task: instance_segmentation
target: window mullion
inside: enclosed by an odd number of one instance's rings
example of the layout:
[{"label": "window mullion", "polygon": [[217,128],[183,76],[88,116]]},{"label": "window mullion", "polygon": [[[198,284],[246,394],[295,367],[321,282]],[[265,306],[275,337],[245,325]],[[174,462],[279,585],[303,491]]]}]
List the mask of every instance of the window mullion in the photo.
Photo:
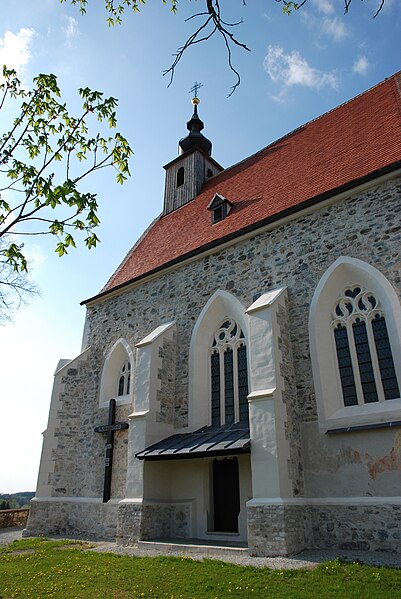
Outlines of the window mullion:
[{"label": "window mullion", "polygon": [[359,366],[354,337],[352,325],[354,321],[352,318],[348,318],[346,324],[347,334],[351,357],[353,373],[354,373],[354,379],[356,390],[357,395],[358,405],[364,405],[364,396],[361,382]]},{"label": "window mullion", "polygon": [[376,384],[378,399],[381,403],[385,401],[385,395],[382,382],[379,363],[377,353],[372,327],[371,318],[366,319],[366,324],[367,334],[369,345],[374,376]]},{"label": "window mullion", "polygon": [[225,384],[224,361],[224,347],[219,347],[219,354],[220,358],[219,362],[220,372],[220,412],[221,424],[225,424]]},{"label": "window mullion", "polygon": [[238,343],[232,345],[233,357],[233,370],[234,392],[234,422],[239,422],[240,418],[239,405],[239,391],[238,368]]}]

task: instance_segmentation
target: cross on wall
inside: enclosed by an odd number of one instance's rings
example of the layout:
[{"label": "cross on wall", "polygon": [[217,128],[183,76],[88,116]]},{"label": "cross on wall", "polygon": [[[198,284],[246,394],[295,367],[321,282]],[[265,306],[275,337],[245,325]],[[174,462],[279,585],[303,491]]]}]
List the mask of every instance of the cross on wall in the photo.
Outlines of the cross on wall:
[{"label": "cross on wall", "polygon": [[111,493],[112,470],[114,439],[114,432],[121,430],[128,429],[129,427],[128,423],[120,422],[115,422],[115,413],[116,401],[113,397],[109,402],[108,424],[98,426],[93,430],[97,433],[107,433],[105,449],[105,472],[104,477],[103,500],[103,504],[109,501]]}]

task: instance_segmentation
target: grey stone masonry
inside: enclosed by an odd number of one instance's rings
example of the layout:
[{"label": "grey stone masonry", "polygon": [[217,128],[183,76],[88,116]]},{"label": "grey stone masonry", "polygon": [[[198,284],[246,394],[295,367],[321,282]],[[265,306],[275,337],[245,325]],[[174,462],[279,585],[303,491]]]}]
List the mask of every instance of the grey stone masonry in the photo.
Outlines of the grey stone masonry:
[{"label": "grey stone masonry", "polygon": [[119,545],[134,545],[141,537],[142,507],[142,503],[126,502],[122,502],[119,504],[118,515],[116,540]]},{"label": "grey stone masonry", "polygon": [[248,544],[250,555],[264,556],[287,555],[299,552],[307,546],[306,535],[305,530],[309,529],[309,516],[306,506],[282,505],[258,505],[254,506],[248,506],[247,510],[248,518]]},{"label": "grey stone masonry", "polygon": [[177,345],[176,332],[172,340],[164,338],[163,345],[159,350],[159,356],[162,361],[162,366],[158,372],[158,378],[160,381],[160,388],[157,392],[157,397],[160,402],[160,411],[157,417],[157,421],[172,424],[175,422],[175,379],[176,357],[176,349]]},{"label": "grey stone masonry", "polygon": [[64,500],[50,501],[32,499],[30,506],[30,513],[28,526],[24,531],[24,536],[58,535],[75,536],[80,535],[85,538],[105,540],[115,540],[116,536],[117,513],[118,503],[110,501],[106,504],[96,501],[72,501]]},{"label": "grey stone masonry", "polygon": [[345,550],[363,550],[400,552],[401,538],[401,505],[381,504],[372,505],[331,505],[311,506],[310,510],[311,516],[314,546],[322,548],[337,548]]}]

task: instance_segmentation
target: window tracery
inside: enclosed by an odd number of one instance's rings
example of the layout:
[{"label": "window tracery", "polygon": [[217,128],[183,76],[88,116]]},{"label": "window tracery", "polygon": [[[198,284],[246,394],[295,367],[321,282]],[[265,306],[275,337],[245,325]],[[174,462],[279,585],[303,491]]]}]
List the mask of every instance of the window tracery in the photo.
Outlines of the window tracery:
[{"label": "window tracery", "polygon": [[337,300],[332,311],[332,322],[339,374],[345,407],[394,399],[400,396],[398,384],[385,316],[379,301],[373,293],[359,285],[354,285],[346,288]]},{"label": "window tracery", "polygon": [[247,357],[245,339],[243,332],[234,319],[230,318],[225,318],[213,335],[210,351],[211,397],[211,416],[212,424],[216,425],[224,423],[229,424],[240,421],[249,421],[247,400],[248,390]]}]

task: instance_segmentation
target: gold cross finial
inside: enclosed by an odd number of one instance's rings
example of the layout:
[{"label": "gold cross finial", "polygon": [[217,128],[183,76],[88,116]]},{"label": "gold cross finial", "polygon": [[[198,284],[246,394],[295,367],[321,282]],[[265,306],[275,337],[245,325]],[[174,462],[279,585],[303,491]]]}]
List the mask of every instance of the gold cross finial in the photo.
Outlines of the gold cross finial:
[{"label": "gold cross finial", "polygon": [[193,104],[197,104],[199,103],[199,99],[197,95],[198,94],[198,90],[203,86],[203,84],[196,81],[195,81],[194,85],[189,91],[189,93],[193,93],[194,94],[192,100]]}]

